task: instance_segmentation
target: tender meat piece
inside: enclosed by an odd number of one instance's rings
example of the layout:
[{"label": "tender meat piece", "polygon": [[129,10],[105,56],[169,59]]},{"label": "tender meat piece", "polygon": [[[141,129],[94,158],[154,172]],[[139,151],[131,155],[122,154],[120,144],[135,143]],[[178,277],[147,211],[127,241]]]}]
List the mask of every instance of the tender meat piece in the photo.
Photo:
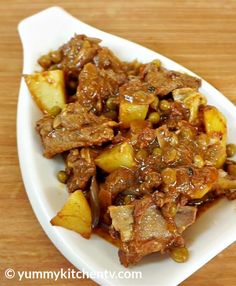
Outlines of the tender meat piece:
[{"label": "tender meat piece", "polygon": [[124,62],[117,58],[112,52],[112,51],[105,47],[102,47],[98,52],[96,56],[93,59],[94,64],[98,67],[102,69],[112,69],[115,73],[121,75],[119,76],[130,75],[138,75],[139,73],[140,67],[143,65],[136,61],[136,60],[132,62]]},{"label": "tender meat piece", "polygon": [[88,63],[84,67],[79,76],[79,84],[77,90],[77,94],[78,102],[89,110],[99,113],[102,111],[104,101],[111,96],[116,96],[118,92],[119,86],[124,83],[125,79],[124,74],[116,74],[112,69],[106,70],[97,68],[94,64]]},{"label": "tender meat piece", "polygon": [[94,57],[93,61],[96,66],[101,69],[111,69],[115,72],[118,73],[122,73],[127,69],[126,64],[118,59],[112,52],[112,51],[105,47],[102,47],[98,52],[96,56]]},{"label": "tender meat piece", "polygon": [[228,174],[235,177],[236,179],[236,162],[232,160],[227,159],[225,162],[224,167],[225,171],[226,170]]},{"label": "tender meat piece", "polygon": [[114,122],[110,121],[106,118],[102,116],[97,116],[93,114],[86,111],[80,104],[76,103],[71,103],[58,115],[54,118],[51,116],[46,116],[41,119],[37,122],[36,129],[39,133],[41,137],[43,145],[45,149],[44,154],[46,157],[50,158],[59,153],[72,149],[80,147],[85,147],[97,145],[99,146],[103,143],[107,142],[112,140],[114,136],[112,128],[109,126],[114,126]]},{"label": "tender meat piece", "polygon": [[80,151],[80,153],[78,149],[71,150],[66,159],[66,170],[68,177],[67,184],[68,190],[69,192],[73,192],[79,189],[80,189],[84,190],[86,187],[90,179],[96,172],[96,167],[93,158],[89,149],[90,148],[84,148]]},{"label": "tender meat piece", "polygon": [[168,128],[173,129],[177,129],[179,124],[181,120],[187,121],[189,117],[189,110],[184,107],[181,103],[177,102],[170,102],[171,106],[172,107],[168,110],[161,113],[161,119],[160,123],[161,125],[166,124]]},{"label": "tender meat piece", "polygon": [[126,134],[124,134],[120,131],[119,130],[117,134],[112,141],[113,144],[115,145],[121,143],[122,143],[127,140]]},{"label": "tender meat piece", "polygon": [[142,174],[144,181],[140,186],[139,188],[141,193],[145,194],[150,193],[157,189],[160,185],[162,181],[162,179],[160,173],[150,170],[145,170],[145,168],[142,172]]},{"label": "tender meat piece", "polygon": [[101,189],[99,195],[99,199],[102,207],[105,208],[111,205],[116,196],[120,193],[130,188],[134,188],[137,183],[137,179],[135,174],[132,170],[125,168],[119,168],[114,171],[109,175],[106,178],[106,180]]},{"label": "tender meat piece", "polygon": [[[156,252],[163,252],[169,247],[174,244],[180,246],[184,244],[183,238],[179,235],[175,228],[169,228],[168,223],[164,218],[150,196],[147,196],[140,200],[135,201],[134,206],[134,211],[133,216],[134,220],[133,227],[133,235],[128,236],[133,238],[128,241],[122,241],[121,248],[119,251],[119,255],[121,263],[126,267],[139,261],[145,256],[151,253]],[[115,223],[119,224],[118,222]]]},{"label": "tender meat piece", "polygon": [[155,92],[158,96],[163,97],[171,92],[176,89],[185,87],[196,88],[196,89],[200,87],[201,81],[197,78],[193,77],[189,75],[174,71],[170,71],[163,68],[161,68],[155,64],[151,63],[149,64],[148,64],[144,70],[142,75],[145,81],[147,82],[156,89]]},{"label": "tender meat piece", "polygon": [[151,144],[156,140],[156,133],[154,129],[147,127],[146,127],[139,133],[137,137],[137,141],[135,145],[136,148],[142,149],[147,147]]},{"label": "tender meat piece", "polygon": [[171,205],[169,204],[173,203],[173,198],[170,193],[170,195],[168,195],[162,192],[158,191],[157,191],[152,194],[153,201],[155,202],[155,203],[157,207],[161,208],[165,205]]},{"label": "tender meat piece", "polygon": [[60,49],[62,52],[62,60],[58,65],[57,63],[57,68],[63,69],[68,77],[72,75],[73,77],[77,77],[79,73],[82,69],[85,64],[93,60],[93,58],[97,53],[100,48],[101,47],[97,44],[101,41],[99,39],[95,39],[89,38],[84,35],[75,35],[74,37],[70,39],[70,41],[63,45]]},{"label": "tender meat piece", "polygon": [[197,211],[197,207],[191,206],[180,206],[178,209],[178,210],[174,219],[179,233],[182,233],[184,230],[195,222],[196,218]]},{"label": "tender meat piece", "polygon": [[112,227],[114,227],[114,229],[120,233],[121,240],[124,242],[131,240],[133,236],[133,226],[134,220],[133,216],[134,206],[132,205],[127,205],[123,206],[111,206],[109,207],[109,211],[112,221]]},{"label": "tender meat piece", "polygon": [[129,80],[130,81],[126,83],[120,87],[119,92],[121,102],[122,101],[126,100],[125,101],[137,104],[149,104],[154,101],[155,98],[152,90],[150,90],[150,85],[147,83],[142,81],[137,77],[133,77],[133,78]]}]

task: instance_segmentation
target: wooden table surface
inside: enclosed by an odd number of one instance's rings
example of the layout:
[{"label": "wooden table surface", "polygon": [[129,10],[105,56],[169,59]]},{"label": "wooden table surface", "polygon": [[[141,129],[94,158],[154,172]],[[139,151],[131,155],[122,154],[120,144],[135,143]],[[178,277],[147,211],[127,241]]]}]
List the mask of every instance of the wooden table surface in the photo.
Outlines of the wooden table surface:
[{"label": "wooden table surface", "polygon": [[[0,95],[1,99],[0,110],[0,217],[1,221],[0,238],[0,285],[20,285],[15,279],[11,280],[4,279],[4,269],[11,267],[16,270],[59,270],[73,267],[56,249],[44,233],[33,212],[24,189],[18,163],[15,131],[17,98],[22,67],[22,48],[17,32],[17,25],[19,21],[26,17],[50,6],[57,5],[63,7],[69,12],[83,21],[102,30],[112,33],[136,42],[173,59],[203,77],[221,91],[236,104],[236,0],[203,0],[193,1],[189,0],[167,1],[144,0],[136,1],[108,1],[104,0],[56,1],[9,0],[0,2]],[[186,286],[191,285],[225,285],[230,286],[236,285],[236,244],[229,247],[219,255],[181,284]],[[49,280],[25,280],[21,285],[96,285],[90,280],[60,280],[54,283]]]}]

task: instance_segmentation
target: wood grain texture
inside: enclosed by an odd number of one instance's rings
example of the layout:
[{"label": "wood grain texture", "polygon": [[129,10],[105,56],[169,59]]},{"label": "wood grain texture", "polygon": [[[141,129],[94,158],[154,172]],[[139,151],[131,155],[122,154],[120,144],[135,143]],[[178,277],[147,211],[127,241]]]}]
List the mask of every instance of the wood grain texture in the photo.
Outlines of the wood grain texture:
[{"label": "wood grain texture", "polygon": [[[1,222],[0,239],[0,285],[20,285],[16,280],[7,280],[4,276],[4,269],[11,267],[17,270],[59,270],[73,267],[55,248],[45,234],[37,221],[27,198],[22,181],[18,164],[15,129],[17,99],[22,67],[22,51],[20,42],[17,32],[17,25],[20,20],[34,13],[53,5],[59,5],[81,20],[100,29],[134,41],[158,52],[176,61],[197,73],[211,83],[236,104],[236,1],[224,0],[200,0],[196,1],[186,0],[172,1],[168,0],[112,1],[100,0],[83,1],[49,1],[9,0],[0,2],[0,95],[1,99],[0,110],[0,218]],[[236,285],[236,243],[224,251],[192,276],[182,283],[183,286],[225,285],[230,286]],[[26,280],[21,285],[96,285],[90,280],[61,280],[56,282],[43,280]]]}]

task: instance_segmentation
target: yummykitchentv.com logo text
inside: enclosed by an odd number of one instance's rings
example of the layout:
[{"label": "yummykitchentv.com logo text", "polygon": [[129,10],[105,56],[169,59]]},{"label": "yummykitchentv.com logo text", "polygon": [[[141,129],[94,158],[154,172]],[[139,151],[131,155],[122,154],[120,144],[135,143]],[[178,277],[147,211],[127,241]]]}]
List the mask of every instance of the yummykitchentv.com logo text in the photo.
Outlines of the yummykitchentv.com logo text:
[{"label": "yummykitchentv.com logo text", "polygon": [[87,271],[83,269],[81,271],[69,268],[65,270],[61,268],[57,271],[38,270],[24,271],[18,271],[11,268],[5,269],[5,277],[8,279],[16,279],[19,281],[39,279],[43,279],[52,280],[56,281],[62,279],[81,279],[88,278],[97,280],[116,279],[142,279],[142,271],[113,271],[109,270],[99,271]]}]

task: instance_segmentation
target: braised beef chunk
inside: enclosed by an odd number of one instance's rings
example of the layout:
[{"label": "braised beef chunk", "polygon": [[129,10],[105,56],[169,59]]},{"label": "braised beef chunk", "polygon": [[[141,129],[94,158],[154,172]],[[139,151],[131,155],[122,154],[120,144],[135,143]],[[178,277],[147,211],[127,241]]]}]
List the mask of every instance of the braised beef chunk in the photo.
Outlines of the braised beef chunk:
[{"label": "braised beef chunk", "polygon": [[98,52],[96,56],[93,59],[94,64],[99,68],[102,69],[112,69],[116,74],[120,74],[120,75],[125,72],[127,68],[127,64],[119,60],[112,52],[112,51],[105,47],[102,47]]},{"label": "braised beef chunk", "polygon": [[154,99],[154,93],[150,91],[150,85],[147,83],[140,80],[140,78],[136,77],[131,77],[129,81],[121,86],[119,90],[120,100],[124,100],[128,102],[139,104],[150,104]]},{"label": "braised beef chunk", "polygon": [[186,74],[174,71],[169,71],[163,68],[162,68],[154,63],[150,63],[152,64],[147,65],[143,72],[143,76],[145,81],[155,88],[155,92],[158,96],[163,97],[168,94],[174,90],[178,88],[189,87],[198,89],[199,88],[201,83],[199,79]]},{"label": "braised beef chunk", "polygon": [[[45,94],[39,94],[37,98],[42,99],[42,106],[51,105],[46,109],[51,115],[45,114],[37,123],[36,129],[41,137],[45,157],[50,158],[62,152],[65,160],[65,171],[60,171],[58,177],[61,182],[66,183],[71,197],[78,192],[84,196],[84,215],[87,219],[86,226],[74,213],[72,225],[66,221],[65,225],[83,235],[86,229],[86,234],[98,230],[118,242],[120,262],[126,267],[139,262],[143,257],[155,252],[167,253],[178,262],[185,262],[188,258],[184,235],[184,231],[195,222],[197,212],[200,206],[223,195],[229,199],[236,199],[236,162],[226,159],[236,154],[236,146],[232,144],[227,145],[227,121],[218,109],[207,104],[207,99],[198,90],[201,84],[199,79],[184,73],[168,70],[162,66],[159,60],[144,64],[137,61],[125,62],[116,57],[110,49],[100,46],[100,40],[82,35],[75,35],[72,39],[57,50],[41,57],[38,62],[46,70],[55,70],[60,76],[60,101],[55,94],[58,90],[56,86],[43,82],[41,88],[53,98],[46,98]],[[65,75],[65,86],[63,81]]]},{"label": "braised beef chunk", "polygon": [[[117,222],[123,220],[124,212],[122,209],[120,212],[116,211],[116,215],[115,217],[113,207],[109,207],[109,211],[111,211],[112,223],[116,230],[121,232],[121,239],[123,238],[121,246],[119,253],[120,260],[123,265],[127,267],[131,264],[135,264],[142,259],[142,257],[154,252],[164,252],[167,247],[168,246],[174,243],[174,241],[178,241],[179,234],[174,233],[168,227],[168,222],[162,217],[160,210],[156,206],[150,197],[144,197],[143,199],[135,201],[133,213],[129,212],[129,216],[125,219],[125,223],[130,222],[129,224],[124,227],[126,231],[125,232],[123,228],[119,228],[121,224]],[[119,206],[115,208],[123,208],[125,207],[119,207]],[[132,225],[132,231],[130,230]],[[181,240],[181,246],[183,243]]]},{"label": "braised beef chunk", "polygon": [[112,202],[117,195],[122,192],[131,189],[129,188],[135,189],[135,185],[137,185],[137,180],[135,172],[129,169],[125,168],[119,168],[114,171],[109,175],[107,176],[104,184],[103,184],[100,192],[99,195],[101,206],[106,207],[112,204]]},{"label": "braised beef chunk", "polygon": [[69,192],[73,192],[79,189],[80,189],[84,190],[88,184],[90,180],[90,178],[96,174],[96,167],[94,161],[94,153],[88,148],[82,148],[80,152],[78,149],[74,149],[70,151],[66,159],[66,170],[68,177],[67,184],[68,190]]},{"label": "braised beef chunk", "polygon": [[150,193],[151,193],[159,188],[158,187],[161,185],[162,182],[162,179],[160,173],[153,171],[149,169],[148,171],[144,169],[141,172],[143,176],[143,181],[140,186],[139,188],[141,193],[145,194]]},{"label": "braised beef chunk", "polygon": [[113,96],[117,96],[118,90],[120,85],[124,83],[125,79],[124,74],[116,74],[112,69],[106,70],[97,68],[94,64],[88,63],[84,67],[79,76],[79,83],[77,93],[78,102],[89,110],[95,111],[93,112],[97,113],[101,113],[106,99]]},{"label": "braised beef chunk", "polygon": [[113,129],[112,130],[113,123],[106,118],[102,116],[97,116],[93,114],[86,111],[86,109],[77,103],[71,103],[58,115],[54,118],[51,116],[46,116],[39,120],[36,128],[40,135],[42,140],[43,145],[45,149],[44,154],[46,157],[50,158],[59,153],[72,149],[80,147],[99,146],[106,142],[108,142],[112,140],[114,136]]},{"label": "braised beef chunk", "polygon": [[147,127],[141,131],[141,132],[137,134],[137,141],[135,145],[138,148],[142,149],[147,147],[151,144],[156,140],[156,134],[154,129]]},{"label": "braised beef chunk", "polygon": [[134,201],[133,204],[124,206],[112,206],[108,208],[112,219],[112,227],[119,232],[122,244],[119,253],[120,260],[123,265],[127,267],[131,264],[135,264],[145,256],[154,252],[166,252],[172,246],[176,247],[184,245],[184,238],[180,235],[184,230],[195,222],[197,208],[188,206],[179,207],[174,220],[167,220],[162,214],[160,208],[156,205],[154,200],[149,196],[147,196],[142,199]]},{"label": "braised beef chunk", "polygon": [[168,128],[173,129],[178,129],[178,126],[181,121],[187,121],[189,117],[189,110],[184,107],[181,103],[177,102],[172,102],[171,104],[170,102],[171,108],[165,111],[162,111],[161,116],[161,124],[165,124]]},{"label": "braised beef chunk", "polygon": [[75,35],[70,41],[61,47],[62,55],[62,60],[57,66],[65,71],[65,74],[68,75],[78,76],[79,73],[83,67],[86,63],[90,62],[97,53],[100,48],[98,44],[101,40],[86,37],[85,35]]}]

